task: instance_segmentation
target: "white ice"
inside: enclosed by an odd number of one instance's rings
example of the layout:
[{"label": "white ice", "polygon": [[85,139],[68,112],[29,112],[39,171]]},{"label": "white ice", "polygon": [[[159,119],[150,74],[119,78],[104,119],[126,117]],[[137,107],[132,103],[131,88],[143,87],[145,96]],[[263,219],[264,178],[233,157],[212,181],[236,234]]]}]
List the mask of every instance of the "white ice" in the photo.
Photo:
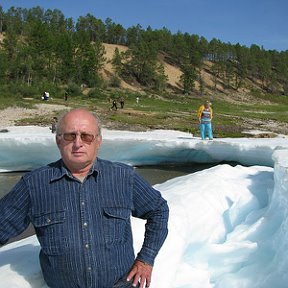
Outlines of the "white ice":
[{"label": "white ice", "polygon": [[[288,243],[288,140],[284,137],[269,139],[216,139],[212,141],[203,141],[186,133],[171,131],[131,132],[103,130],[103,145],[100,152],[102,158],[125,162],[134,165],[149,164],[207,162],[236,161],[242,164],[235,167],[223,164],[189,175],[176,178],[155,186],[168,201],[170,209],[169,235],[156,260],[151,288],[272,288],[288,288],[288,258],[286,254]],[[54,138],[48,128],[22,127],[11,127],[9,133],[0,133],[0,171],[10,171],[31,169],[55,160],[59,157]],[[39,245],[36,238],[32,237],[5,246],[0,249],[0,286],[4,288],[47,288],[42,278],[38,261]],[[135,219],[133,223],[135,250],[140,248],[143,237],[143,221]],[[247,167],[241,165],[253,165]]]}]

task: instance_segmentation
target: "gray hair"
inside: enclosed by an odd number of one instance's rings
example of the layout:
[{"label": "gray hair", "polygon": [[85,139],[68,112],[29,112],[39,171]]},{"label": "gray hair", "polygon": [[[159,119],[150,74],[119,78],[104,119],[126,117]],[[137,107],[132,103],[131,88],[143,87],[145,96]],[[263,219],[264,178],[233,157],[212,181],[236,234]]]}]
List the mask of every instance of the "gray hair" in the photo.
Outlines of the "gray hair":
[{"label": "gray hair", "polygon": [[89,111],[83,108],[75,108],[77,109],[72,109],[66,112],[60,116],[56,124],[56,135],[60,135],[61,133],[61,127],[63,120],[67,114],[75,110],[82,110],[87,112],[91,114],[95,119],[97,124],[98,132],[98,136],[102,137],[102,126],[101,121],[98,115],[94,112]]}]

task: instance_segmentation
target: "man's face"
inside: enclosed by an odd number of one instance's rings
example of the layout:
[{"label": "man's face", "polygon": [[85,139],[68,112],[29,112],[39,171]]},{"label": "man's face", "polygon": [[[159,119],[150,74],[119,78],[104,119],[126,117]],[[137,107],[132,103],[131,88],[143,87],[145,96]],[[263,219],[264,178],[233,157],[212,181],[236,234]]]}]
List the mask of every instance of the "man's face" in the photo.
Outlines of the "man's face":
[{"label": "man's face", "polygon": [[63,160],[65,164],[71,171],[76,173],[89,168],[90,169],[96,158],[97,154],[102,142],[102,139],[99,133],[97,125],[97,120],[91,114],[84,110],[74,110],[70,112],[62,119],[60,129],[60,137],[58,134],[56,137],[56,141],[61,154]]}]

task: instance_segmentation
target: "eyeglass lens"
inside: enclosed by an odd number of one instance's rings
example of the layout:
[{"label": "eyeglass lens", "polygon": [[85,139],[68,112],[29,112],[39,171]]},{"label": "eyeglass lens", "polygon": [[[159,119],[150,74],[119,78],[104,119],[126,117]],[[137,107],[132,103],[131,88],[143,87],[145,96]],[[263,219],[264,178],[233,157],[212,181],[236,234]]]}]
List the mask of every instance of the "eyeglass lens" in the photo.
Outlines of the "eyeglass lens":
[{"label": "eyeglass lens", "polygon": [[93,142],[94,138],[95,139],[94,135],[86,133],[77,134],[75,133],[64,133],[63,136],[64,140],[67,141],[75,141],[75,140],[77,136],[78,135],[79,135],[82,141],[85,142],[89,143]]}]

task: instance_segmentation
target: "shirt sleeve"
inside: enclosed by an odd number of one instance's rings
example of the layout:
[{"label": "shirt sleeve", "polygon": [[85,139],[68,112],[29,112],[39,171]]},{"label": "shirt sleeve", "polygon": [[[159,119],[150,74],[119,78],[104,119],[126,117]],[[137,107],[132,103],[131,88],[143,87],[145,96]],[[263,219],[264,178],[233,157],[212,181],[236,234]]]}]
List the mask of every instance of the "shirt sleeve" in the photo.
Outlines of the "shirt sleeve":
[{"label": "shirt sleeve", "polygon": [[141,249],[137,256],[137,259],[146,263],[153,265],[155,259],[167,236],[168,232],[168,223],[169,209],[166,200],[162,198],[160,192],[156,190],[141,177],[135,173],[134,178],[134,190],[133,199],[134,207],[133,216],[147,220],[145,227],[145,235],[143,244]]},{"label": "shirt sleeve", "polygon": [[9,193],[0,200],[0,245],[4,245],[9,239],[18,235],[24,231],[28,226],[30,222],[29,214],[30,204],[30,199],[27,186],[23,177]]}]

